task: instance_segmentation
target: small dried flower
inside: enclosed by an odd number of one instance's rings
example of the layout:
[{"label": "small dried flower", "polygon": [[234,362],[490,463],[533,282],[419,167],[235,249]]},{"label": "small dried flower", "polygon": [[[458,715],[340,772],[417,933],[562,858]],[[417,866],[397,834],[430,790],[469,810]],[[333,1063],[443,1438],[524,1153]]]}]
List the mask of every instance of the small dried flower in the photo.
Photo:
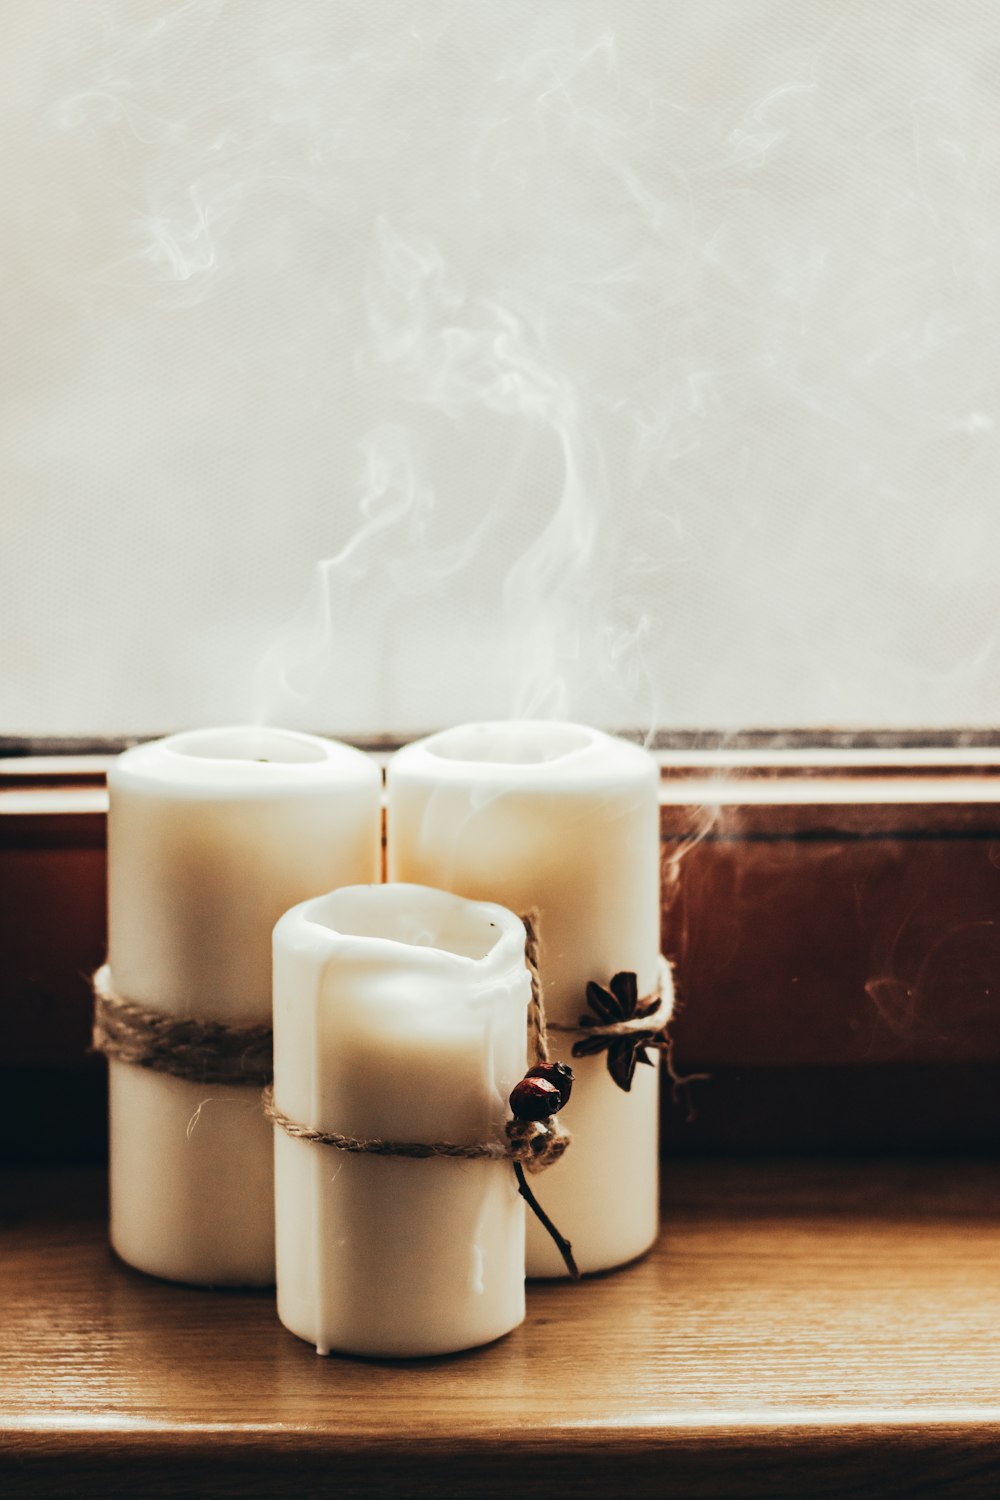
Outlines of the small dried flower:
[{"label": "small dried flower", "polygon": [[[630,1091],[637,1063],[653,1065],[647,1049],[664,1046],[665,1032],[661,1029],[638,1030],[622,1035],[596,1033],[584,1037],[573,1044],[572,1055],[579,1058],[606,1050],[608,1070],[619,1087],[626,1092]],[[659,1006],[658,997],[644,1004],[639,1003],[636,974],[632,972],[620,972],[613,977],[607,989],[595,982],[587,983],[586,1000],[591,1012],[580,1017],[578,1024],[584,1031],[642,1019],[655,1013]]]}]

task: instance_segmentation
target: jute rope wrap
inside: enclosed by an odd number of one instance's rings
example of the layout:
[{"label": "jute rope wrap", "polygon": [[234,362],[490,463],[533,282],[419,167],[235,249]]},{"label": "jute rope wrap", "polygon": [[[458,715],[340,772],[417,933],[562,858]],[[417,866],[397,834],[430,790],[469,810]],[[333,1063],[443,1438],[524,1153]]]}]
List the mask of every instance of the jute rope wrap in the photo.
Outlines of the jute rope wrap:
[{"label": "jute rope wrap", "polygon": [[358,1138],[335,1132],[320,1131],[294,1121],[274,1104],[273,1087],[269,1085],[264,1090],[264,1112],[269,1121],[296,1139],[350,1153],[414,1159],[447,1158],[462,1160],[520,1161],[530,1171],[539,1171],[561,1157],[569,1143],[569,1136],[552,1120],[545,1122],[508,1121],[506,1139],[466,1144],[442,1141],[424,1143],[395,1141],[379,1138]]},{"label": "jute rope wrap", "polygon": [[537,1063],[549,1062],[550,1058],[547,1033],[548,1029],[543,1000],[539,961],[539,913],[534,909],[521,917],[525,930],[525,960],[531,980],[531,993],[528,1010],[528,1025],[529,1047]]},{"label": "jute rope wrap", "polygon": [[[444,1141],[425,1143],[367,1139],[313,1129],[291,1119],[273,1103],[272,1074],[272,1028],[265,1025],[238,1027],[225,1023],[182,1018],[147,1009],[116,994],[107,964],[92,976],[95,1004],[92,1045],[108,1058],[202,1084],[234,1084],[264,1087],[264,1107],[267,1118],[294,1138],[352,1153],[422,1159],[437,1157],[470,1160],[514,1160],[537,1173],[563,1156],[570,1139],[555,1116],[544,1122],[508,1120],[504,1139],[467,1144]],[[531,980],[528,1020],[530,1054],[537,1063],[550,1061],[549,1032],[569,1033],[581,1037],[624,1037],[630,1035],[660,1035],[673,1012],[673,990],[669,966],[661,956],[656,991],[641,1001],[642,1008],[658,1000],[655,1010],[629,1020],[585,1027],[546,1022],[539,969],[538,913],[530,912],[523,918],[525,929],[525,957]]]},{"label": "jute rope wrap", "polygon": [[104,965],[91,978],[95,999],[92,1047],[114,1061],[122,1062],[200,1084],[266,1085],[272,1077],[272,1028],[266,1025],[240,1027],[218,1022],[182,1018],[147,1009],[116,994],[108,965]]}]

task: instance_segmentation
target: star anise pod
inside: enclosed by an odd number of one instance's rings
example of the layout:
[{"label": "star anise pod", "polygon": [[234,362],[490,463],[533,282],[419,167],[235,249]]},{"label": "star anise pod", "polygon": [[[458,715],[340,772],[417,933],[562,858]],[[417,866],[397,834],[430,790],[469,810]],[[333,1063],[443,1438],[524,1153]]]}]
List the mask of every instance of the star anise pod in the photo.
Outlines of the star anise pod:
[{"label": "star anise pod", "polygon": [[[643,1006],[639,1005],[637,978],[634,972],[620,972],[613,977],[607,989],[593,981],[587,984],[586,999],[591,1013],[583,1015],[578,1020],[579,1028],[586,1030],[639,1019],[654,1013],[660,1004],[657,997]],[[626,1092],[630,1090],[637,1063],[653,1065],[646,1049],[660,1040],[661,1033],[653,1028],[646,1030],[639,1029],[624,1035],[595,1035],[582,1037],[572,1046],[572,1056],[579,1057],[595,1054],[606,1048],[608,1070],[618,1086]]]}]

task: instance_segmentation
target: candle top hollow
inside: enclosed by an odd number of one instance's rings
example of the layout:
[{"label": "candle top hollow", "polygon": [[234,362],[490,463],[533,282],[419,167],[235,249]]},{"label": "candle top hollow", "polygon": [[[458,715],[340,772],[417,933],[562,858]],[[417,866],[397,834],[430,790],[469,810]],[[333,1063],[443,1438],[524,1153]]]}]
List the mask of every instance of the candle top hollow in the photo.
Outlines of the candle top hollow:
[{"label": "candle top hollow", "polygon": [[611,779],[658,779],[658,769],[652,756],[641,746],[588,726],[558,721],[511,720],[471,723],[446,729],[404,747],[390,760],[388,773],[390,784],[395,776],[432,780],[438,783],[469,783],[533,787],[550,792],[573,786],[598,786]]},{"label": "candle top hollow", "polygon": [[259,763],[295,763],[323,761],[329,758],[327,745],[317,738],[300,732],[264,727],[234,727],[185,731],[169,737],[163,744],[174,754],[197,757],[212,760],[249,760]]},{"label": "candle top hollow", "polygon": [[340,742],[292,730],[256,725],[245,725],[189,730],[133,747],[120,755],[109,770],[110,785],[156,784],[162,791],[204,792],[219,795],[294,791],[338,781],[361,785],[377,783],[381,777],[374,762],[362,752]]},{"label": "candle top hollow", "polygon": [[299,904],[281,917],[275,928],[275,945],[334,958],[340,962],[371,961],[422,973],[448,973],[467,981],[486,983],[518,962],[523,966],[525,931],[521,917],[494,903],[469,900],[436,888],[404,883],[347,886]]}]

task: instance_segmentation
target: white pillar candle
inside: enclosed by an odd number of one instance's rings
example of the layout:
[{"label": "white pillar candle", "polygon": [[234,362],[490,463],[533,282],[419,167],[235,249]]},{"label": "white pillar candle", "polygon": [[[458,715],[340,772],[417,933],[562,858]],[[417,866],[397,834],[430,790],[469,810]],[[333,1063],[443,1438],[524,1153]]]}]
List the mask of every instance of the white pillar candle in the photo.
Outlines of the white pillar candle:
[{"label": "white pillar candle", "polygon": [[[527,1010],[530,993],[521,922],[502,908],[410,885],[347,888],[301,905],[283,917],[274,931],[274,1101],[278,1110],[301,1126],[365,1140],[472,1145],[504,1141],[509,1092],[525,1071]],[[378,1357],[436,1356],[489,1342],[517,1326],[524,1317],[524,1213],[510,1161],[356,1154],[296,1138],[275,1126],[278,1313],[286,1327],[318,1348]]]},{"label": "white pillar candle", "polygon": [[[389,879],[420,881],[472,898],[494,900],[522,914],[536,908],[539,915],[539,965],[548,1020],[572,1027],[585,1012],[588,980],[606,986],[617,972],[634,971],[641,997],[653,992],[658,976],[659,934],[658,766],[642,748],[589,728],[563,723],[503,722],[456,727],[405,747],[391,760],[388,773]],[[561,1232],[571,1241],[581,1272],[609,1269],[648,1250],[658,1230],[658,1067],[638,1066],[628,1093],[609,1075],[606,1052],[572,1060],[572,1036],[556,1032],[550,1035],[552,1057],[572,1064],[576,1080],[563,1121],[573,1141],[565,1156],[541,1178],[537,1195]],[[566,1271],[558,1252],[539,1224],[529,1218],[527,1268],[530,1276],[563,1276]]]},{"label": "white pillar candle", "polygon": [[[268,728],[241,727],[186,732],[125,752],[109,771],[109,965],[116,994],[149,1010],[242,1026],[271,1022],[271,932],[287,907],[338,884],[378,878],[381,776],[371,759],[349,747],[312,736]],[[259,1087],[200,1084],[113,1060],[109,1065],[111,1240],[120,1257],[150,1274],[201,1284],[269,1284],[274,1280],[272,1134],[263,1116]]]}]

